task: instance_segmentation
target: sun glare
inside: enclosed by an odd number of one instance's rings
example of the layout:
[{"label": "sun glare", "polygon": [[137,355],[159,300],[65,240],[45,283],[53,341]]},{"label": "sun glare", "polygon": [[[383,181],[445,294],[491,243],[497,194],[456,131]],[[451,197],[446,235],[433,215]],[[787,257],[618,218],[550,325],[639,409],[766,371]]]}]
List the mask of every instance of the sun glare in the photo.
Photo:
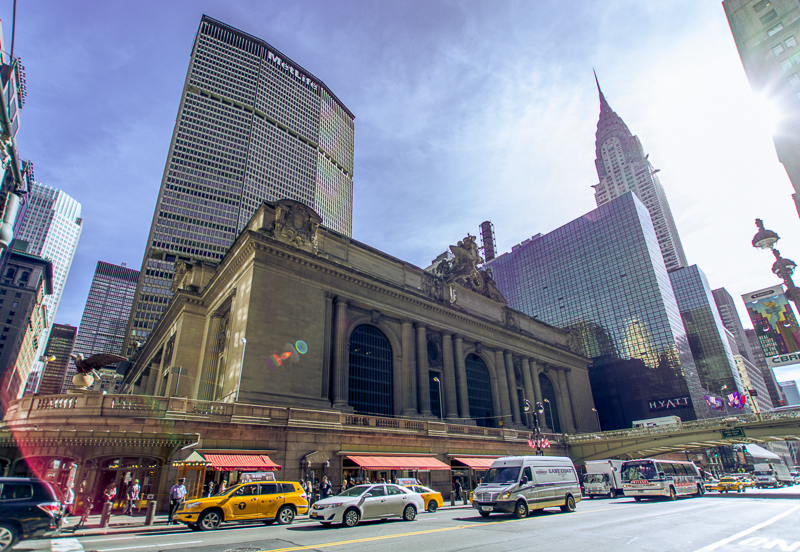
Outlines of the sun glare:
[{"label": "sun glare", "polygon": [[759,130],[765,132],[771,136],[775,133],[782,118],[782,114],[778,105],[775,101],[771,100],[765,95],[753,95],[751,105],[754,126],[757,126]]}]

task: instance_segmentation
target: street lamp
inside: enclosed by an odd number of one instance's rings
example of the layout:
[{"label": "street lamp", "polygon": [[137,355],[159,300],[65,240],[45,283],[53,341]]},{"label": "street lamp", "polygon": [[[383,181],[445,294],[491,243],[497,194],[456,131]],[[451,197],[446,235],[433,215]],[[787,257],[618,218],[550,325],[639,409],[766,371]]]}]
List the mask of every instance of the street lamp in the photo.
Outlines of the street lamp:
[{"label": "street lamp", "polygon": [[444,400],[442,396],[441,389],[441,380],[437,377],[433,377],[433,381],[437,383],[439,399],[440,421],[444,421],[443,420]]},{"label": "street lamp", "polygon": [[601,425],[600,422],[599,413],[596,408],[594,408],[590,409],[594,412],[597,418],[598,424],[598,428],[602,431]]},{"label": "street lamp", "polygon": [[787,288],[785,292],[786,297],[795,304],[795,308],[800,308],[800,290],[795,285],[791,277],[797,265],[793,261],[781,257],[780,252],[774,248],[774,244],[781,238],[774,232],[764,228],[762,219],[756,219],[756,224],[759,230],[752,240],[753,247],[766,250],[771,250],[776,260],[772,267],[772,272],[782,279]]},{"label": "street lamp", "polygon": [[550,415],[550,427],[553,431],[554,429],[554,421],[552,413],[552,409],[550,401],[546,398],[545,397],[544,402],[548,404],[548,408]]},{"label": "street lamp", "polygon": [[39,375],[39,378],[36,385],[36,389],[34,390],[34,394],[37,394],[44,374],[46,370],[48,363],[56,360],[56,356],[52,355],[47,357],[43,356],[40,357],[40,361],[44,363],[43,367]]},{"label": "street lamp", "polygon": [[236,393],[235,402],[238,402],[239,398],[241,382],[243,373],[244,361],[247,340],[242,336],[241,341],[243,348],[242,347],[241,363],[237,385]]},{"label": "street lamp", "polygon": [[544,412],[544,408],[541,402],[535,402],[535,410],[527,399],[524,399],[524,409],[525,413],[532,415],[534,430],[533,435],[531,439],[535,445],[535,455],[543,455],[544,453],[541,447],[541,434],[538,416]]}]

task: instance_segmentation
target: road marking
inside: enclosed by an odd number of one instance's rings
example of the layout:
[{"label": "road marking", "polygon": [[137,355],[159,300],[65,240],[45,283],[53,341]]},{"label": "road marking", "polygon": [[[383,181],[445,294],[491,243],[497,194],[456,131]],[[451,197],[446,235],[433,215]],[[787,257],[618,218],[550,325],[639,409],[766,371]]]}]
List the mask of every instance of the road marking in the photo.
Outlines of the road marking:
[{"label": "road marking", "polygon": [[111,552],[123,550],[127,550],[147,548],[151,548],[163,546],[176,546],[180,545],[202,543],[202,539],[197,541],[190,541],[173,543],[151,544],[153,545],[139,546],[125,547],[106,549],[98,549],[97,552]]},{"label": "road marking", "polygon": [[697,552],[709,552],[763,528],[799,510],[800,510],[800,506],[796,506],[768,520],[741,532],[706,546],[696,551]]},{"label": "road marking", "polygon": [[80,543],[77,538],[67,538],[63,539],[54,539],[50,541],[51,545],[50,550],[56,552],[83,552],[84,548]]}]

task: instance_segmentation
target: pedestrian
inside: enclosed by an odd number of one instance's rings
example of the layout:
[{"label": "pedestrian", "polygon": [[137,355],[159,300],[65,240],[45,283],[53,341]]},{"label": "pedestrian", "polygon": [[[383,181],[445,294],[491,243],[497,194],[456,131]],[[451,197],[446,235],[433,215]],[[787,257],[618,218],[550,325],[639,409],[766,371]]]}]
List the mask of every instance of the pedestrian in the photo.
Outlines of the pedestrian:
[{"label": "pedestrian", "polygon": [[170,497],[171,503],[168,520],[168,524],[178,524],[178,520],[173,520],[175,512],[179,509],[181,504],[182,504],[187,493],[187,490],[184,484],[185,482],[185,478],[179,478],[177,484],[173,485],[170,491]]},{"label": "pedestrian", "polygon": [[332,494],[332,486],[330,482],[328,482],[327,476],[323,476],[322,480],[320,484],[320,494],[322,499],[329,498]]},{"label": "pedestrian", "polygon": [[356,482],[352,477],[349,482],[349,487],[352,487],[356,485]]},{"label": "pedestrian", "polygon": [[210,497],[214,494],[214,490],[215,484],[213,480],[208,480],[206,483],[206,497]]},{"label": "pedestrian", "polygon": [[455,500],[461,500],[462,485],[461,484],[460,479],[456,479],[455,482],[454,486],[455,494]]},{"label": "pedestrian", "polygon": [[116,488],[113,482],[106,487],[103,493],[104,503],[112,503],[116,495]]},{"label": "pedestrian", "polygon": [[138,502],[140,498],[140,489],[139,480],[135,479],[132,485],[128,488],[127,493],[127,503],[126,508],[124,513],[133,516],[137,507]]},{"label": "pedestrian", "polygon": [[67,518],[73,511],[74,502],[75,496],[72,483],[68,483],[65,488],[64,493],[64,518]]},{"label": "pedestrian", "polygon": [[217,491],[217,494],[221,495],[221,494],[225,493],[226,489],[226,482],[224,479],[220,484],[220,485]]}]

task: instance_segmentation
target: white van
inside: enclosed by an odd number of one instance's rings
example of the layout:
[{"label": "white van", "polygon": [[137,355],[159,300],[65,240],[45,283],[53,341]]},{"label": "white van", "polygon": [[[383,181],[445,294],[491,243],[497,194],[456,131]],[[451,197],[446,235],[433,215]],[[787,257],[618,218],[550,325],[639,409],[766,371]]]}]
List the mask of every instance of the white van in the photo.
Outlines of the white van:
[{"label": "white van", "polygon": [[567,457],[529,456],[499,458],[495,460],[474,493],[473,505],[484,518],[494,512],[512,513],[518,518],[525,518],[531,510],[540,510],[545,508],[559,506],[563,512],[572,512],[581,498],[580,486],[576,469],[571,459]]}]

